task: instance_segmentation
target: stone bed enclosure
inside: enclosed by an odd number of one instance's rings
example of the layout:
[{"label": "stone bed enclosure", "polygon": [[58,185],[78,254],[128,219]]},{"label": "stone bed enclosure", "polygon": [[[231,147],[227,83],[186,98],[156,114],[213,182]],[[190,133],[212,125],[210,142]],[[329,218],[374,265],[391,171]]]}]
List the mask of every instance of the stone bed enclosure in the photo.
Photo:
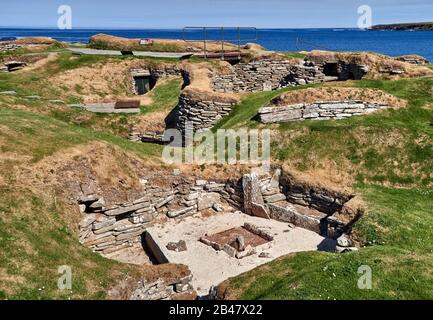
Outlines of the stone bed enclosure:
[{"label": "stone bed enclosure", "polygon": [[[84,217],[80,226],[79,240],[82,244],[107,257],[115,259],[121,251],[140,244],[155,263],[165,263],[170,262],[164,254],[162,249],[146,231],[156,226],[166,224],[169,220],[180,221],[199,214],[203,217],[221,214],[242,214],[262,218],[262,225],[266,225],[266,221],[278,221],[288,223],[293,226],[313,231],[326,238],[337,239],[336,252],[355,250],[346,234],[350,233],[352,224],[361,216],[362,211],[352,209],[349,204],[354,196],[296,182],[283,173],[277,168],[274,174],[247,174],[242,177],[224,181],[216,181],[181,179],[175,175],[165,177],[166,181],[164,186],[151,180],[143,181],[145,191],[142,197],[127,203],[108,205],[103,197],[93,194],[83,194],[76,200]],[[178,294],[191,293],[193,289],[192,274],[172,283],[159,282],[151,286],[147,285],[140,289],[139,295],[134,298],[144,297],[151,299],[161,297],[172,297]],[[168,250],[188,250],[181,242],[167,243]],[[250,224],[249,231],[271,240],[261,228]],[[247,252],[234,250],[233,259],[256,254],[253,250]],[[201,223],[206,224],[206,218],[202,218]]]},{"label": "stone bed enclosure", "polygon": [[[184,83],[184,89],[177,105],[166,118],[166,127],[178,129],[184,132],[185,122],[192,122],[194,131],[204,131],[210,129],[221,119],[229,114],[232,109],[239,101],[238,93],[249,92],[270,91],[290,86],[295,86],[334,80],[360,79],[367,73],[368,67],[342,61],[337,61],[337,69],[333,70],[329,65],[335,62],[292,59],[279,55],[270,55],[232,65],[227,64],[222,68],[211,68],[208,76],[209,88],[196,88],[192,83],[198,78],[203,82],[203,76],[196,77],[186,64],[166,64],[161,66],[155,65],[147,67],[136,67],[130,69],[132,93],[137,94],[137,77],[148,76],[149,91],[158,80],[168,76],[182,76]],[[164,143],[162,133],[152,132],[131,132],[129,139],[137,141]]]}]

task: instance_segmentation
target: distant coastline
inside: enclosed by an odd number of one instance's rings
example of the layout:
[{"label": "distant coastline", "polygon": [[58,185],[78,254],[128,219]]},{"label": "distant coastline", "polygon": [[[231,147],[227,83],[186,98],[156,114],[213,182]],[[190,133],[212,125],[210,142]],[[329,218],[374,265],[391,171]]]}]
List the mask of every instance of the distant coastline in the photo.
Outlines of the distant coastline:
[{"label": "distant coastline", "polygon": [[405,31],[409,30],[420,31],[432,31],[433,29],[433,22],[420,22],[416,23],[408,23],[388,24],[376,25],[372,27],[371,26],[371,30],[388,30]]}]

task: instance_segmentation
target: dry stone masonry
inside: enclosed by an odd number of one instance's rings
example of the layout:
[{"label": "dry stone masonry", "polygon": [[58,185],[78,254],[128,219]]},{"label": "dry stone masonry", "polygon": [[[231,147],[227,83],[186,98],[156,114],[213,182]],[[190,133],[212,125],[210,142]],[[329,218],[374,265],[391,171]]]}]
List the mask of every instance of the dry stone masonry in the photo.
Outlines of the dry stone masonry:
[{"label": "dry stone masonry", "polygon": [[105,198],[95,195],[89,195],[81,196],[78,201],[81,211],[85,215],[80,225],[80,242],[103,255],[107,255],[132,246],[143,241],[142,236],[148,227],[157,221],[158,217],[165,215],[170,218],[182,218],[196,214],[201,211],[209,209],[217,212],[237,209],[242,207],[242,192],[238,182],[228,182],[220,183],[197,179],[196,183],[182,184],[172,188],[166,188],[149,186],[146,190],[146,195],[132,202],[110,206],[106,206]]},{"label": "dry stone masonry", "polygon": [[259,118],[261,123],[272,123],[296,121],[309,120],[325,120],[336,119],[336,120],[348,118],[354,116],[369,114],[377,111],[389,108],[390,106],[383,104],[360,101],[361,100],[350,100],[346,101],[334,101],[318,102],[311,104],[295,104],[284,106],[270,106],[261,108],[258,112]]},{"label": "dry stone masonry", "polygon": [[411,56],[404,56],[396,57],[395,59],[398,61],[406,62],[411,64],[418,65],[425,65],[431,63],[427,59],[421,56],[413,55],[409,55]]},{"label": "dry stone masonry", "polygon": [[[341,215],[349,210],[346,204],[354,196],[294,181],[278,167],[272,175],[266,172],[246,174],[241,178],[222,181],[195,180],[182,176],[174,180],[167,186],[156,185],[156,181],[141,179],[145,194],[134,201],[108,205],[103,197],[92,194],[79,196],[78,203],[84,217],[80,224],[80,242],[108,258],[120,250],[134,246],[138,243],[150,254],[154,263],[168,263],[169,261],[162,250],[168,250],[174,254],[183,254],[191,250],[190,243],[180,237],[158,244],[152,236],[152,228],[164,223],[171,223],[166,219],[175,219],[176,224],[187,217],[201,213],[200,220],[208,215],[226,214],[231,212],[234,216],[243,212],[252,216],[280,221],[288,224],[291,229],[295,226],[313,231],[324,237],[336,239],[336,251],[341,253],[356,250],[349,236],[352,225],[360,216],[354,215],[347,219],[342,219]],[[270,228],[248,223],[208,234],[196,239],[235,259],[244,259],[257,254],[256,248],[261,245],[273,241],[275,233]],[[190,273],[172,281],[160,279],[151,283],[144,281],[135,288],[129,298],[151,300],[172,299],[179,295],[193,293],[192,281],[193,277]],[[269,258],[262,252],[260,258]]]},{"label": "dry stone masonry", "polygon": [[4,63],[2,64],[4,65],[0,66],[0,72],[11,72],[19,70],[23,68],[27,65],[25,62],[17,61],[9,61]]},{"label": "dry stone masonry", "polygon": [[175,128],[183,132],[185,128],[185,123],[189,122],[193,124],[193,130],[196,132],[203,132],[213,127],[221,119],[229,114],[236,102],[234,99],[221,99],[221,97],[216,96],[214,97],[210,95],[206,97],[202,98],[184,93],[180,96],[178,104],[171,114],[167,119],[166,123],[169,128]]},{"label": "dry stone masonry", "polygon": [[158,67],[136,68],[132,68],[129,70],[131,82],[131,85],[130,85],[132,93],[138,95],[139,93],[137,90],[137,78],[148,78],[149,82],[149,87],[146,89],[151,90],[159,80],[164,78],[171,77],[181,76],[184,81],[184,87],[190,83],[189,74],[187,71],[176,66],[160,66]]},{"label": "dry stone masonry", "polygon": [[361,80],[369,71],[369,67],[364,64],[360,64],[353,62],[341,60],[336,59],[325,56],[315,55],[309,55],[304,59],[304,64],[311,67],[315,67],[322,71],[327,77],[334,77],[338,80],[342,81],[351,80]]},{"label": "dry stone masonry", "polygon": [[[244,204],[245,212],[255,216],[264,217],[264,211],[269,218],[289,223],[299,227],[313,231],[325,237],[336,239],[345,233],[350,231],[351,226],[359,217],[358,213],[349,222],[340,220],[338,215],[344,208],[345,204],[354,196],[305,185],[295,183],[283,176],[281,170],[277,169],[272,177],[268,175],[260,176],[254,173],[243,176],[244,194]],[[259,207],[259,210],[254,210],[253,207]],[[264,204],[260,204],[263,198]]]},{"label": "dry stone masonry", "polygon": [[326,78],[317,66],[309,66],[302,63],[298,64],[294,64],[292,60],[274,59],[263,59],[250,62],[242,62],[234,66],[231,72],[226,74],[215,74],[212,79],[213,89],[218,92],[247,92],[270,91],[289,86],[302,85],[310,83],[323,82]]}]

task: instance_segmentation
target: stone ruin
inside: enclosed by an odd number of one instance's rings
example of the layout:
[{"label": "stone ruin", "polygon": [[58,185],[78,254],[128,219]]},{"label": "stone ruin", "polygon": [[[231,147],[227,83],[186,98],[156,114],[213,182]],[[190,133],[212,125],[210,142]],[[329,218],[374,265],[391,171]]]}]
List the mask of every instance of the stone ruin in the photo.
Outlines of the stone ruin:
[{"label": "stone ruin", "polygon": [[[273,254],[283,255],[290,252],[284,251],[284,243],[277,243],[287,238],[286,226],[312,231],[325,239],[334,239],[337,245],[333,248],[338,252],[355,250],[349,236],[353,223],[361,216],[360,212],[351,212],[345,205],[354,196],[295,183],[287,179],[278,168],[273,175],[265,174],[259,175],[254,173],[245,175],[240,179],[215,182],[203,180],[177,182],[164,187],[153,185],[152,181],[146,181],[144,195],[134,201],[107,206],[104,198],[93,194],[80,196],[78,201],[83,217],[80,227],[80,242],[106,257],[121,261],[122,252],[132,247],[138,247],[154,263],[182,263],[177,258],[179,254],[194,255],[200,243],[228,257],[219,256],[219,263],[233,264],[227,259],[246,260],[240,268],[239,272],[276,258],[269,254],[274,246],[281,248]],[[149,292],[157,292],[152,297],[166,296],[167,291],[176,294],[191,292],[195,281],[202,281],[201,270],[192,264],[193,270],[199,273],[195,279],[195,273],[174,283],[158,282],[151,286],[145,283],[135,297],[149,297]],[[179,224],[184,222],[188,224],[192,221],[198,233],[194,235]],[[174,237],[171,241],[164,242],[166,238],[157,236],[158,230],[171,225],[163,234]],[[219,230],[205,232],[207,224],[211,219],[216,226],[220,225]],[[227,223],[217,224],[219,218]],[[187,220],[194,217],[200,217],[198,220]],[[179,231],[179,236],[172,235]],[[234,275],[239,271],[233,269]]]},{"label": "stone ruin", "polygon": [[242,62],[233,66],[231,72],[227,73],[218,73],[214,74],[212,80],[213,90],[217,92],[233,93],[234,92],[250,92],[269,91],[290,86],[303,85],[311,83],[316,83],[325,81],[325,76],[319,68],[315,66],[311,66],[303,63],[295,63],[291,60],[283,59],[269,58],[250,62]]},{"label": "stone ruin", "polygon": [[267,232],[254,225],[246,222],[243,226],[226,230],[212,234],[207,234],[200,238],[200,241],[218,251],[223,251],[231,257],[239,259],[245,258],[245,257],[256,253],[255,247],[260,246],[274,240],[273,235],[269,232]]},{"label": "stone ruin", "polygon": [[271,104],[265,107],[260,108],[258,112],[258,118],[261,123],[274,123],[298,121],[309,120],[337,120],[346,119],[354,116],[367,115],[382,110],[390,108],[392,106],[380,103],[367,102],[359,100],[344,100],[342,101],[318,101],[314,103],[309,103],[291,104],[283,106],[274,106]]},{"label": "stone ruin", "polygon": [[[215,71],[210,75],[211,91],[200,91],[187,89],[183,91],[176,106],[165,120],[167,129],[177,129],[184,133],[186,123],[192,123],[194,132],[202,132],[210,129],[220,120],[229,114],[239,100],[226,93],[256,92],[276,90],[281,88],[337,80],[362,79],[370,69],[365,65],[319,56],[308,56],[303,60],[289,59],[279,56],[273,57],[264,57],[250,61],[244,61],[234,65],[227,71]],[[271,117],[282,117],[287,120],[298,120],[315,118],[322,119],[344,118],[360,114],[368,113],[373,109],[378,110],[385,106],[369,104],[361,106],[360,101],[343,101],[331,106],[318,104],[314,106],[312,105],[298,106],[296,111],[262,109],[264,120],[269,112]],[[184,88],[191,84],[191,76],[184,66],[167,65],[149,67],[145,69],[134,68],[130,70],[132,92],[138,94],[137,76],[147,76],[147,88],[144,92],[151,89],[159,79],[170,76],[181,76],[184,81]],[[164,139],[162,132],[140,132],[130,131],[129,140],[163,144],[168,143],[169,139]],[[279,113],[291,113],[282,115]]]},{"label": "stone ruin", "polygon": [[304,59],[304,63],[306,66],[315,67],[322,71],[325,76],[332,80],[346,81],[349,80],[361,80],[368,73],[370,69],[367,65],[349,61],[338,59],[333,56],[321,55],[312,55],[310,54]]},{"label": "stone ruin", "polygon": [[26,62],[18,61],[12,60],[14,61],[10,61],[3,63],[3,66],[0,66],[0,72],[12,72],[23,69],[27,64]]}]

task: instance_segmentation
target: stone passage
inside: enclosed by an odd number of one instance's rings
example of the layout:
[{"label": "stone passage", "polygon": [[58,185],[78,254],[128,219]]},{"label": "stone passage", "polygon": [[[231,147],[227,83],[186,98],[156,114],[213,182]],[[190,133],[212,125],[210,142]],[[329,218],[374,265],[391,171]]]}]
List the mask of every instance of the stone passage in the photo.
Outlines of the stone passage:
[{"label": "stone passage", "polygon": [[2,65],[0,65],[0,72],[11,72],[16,71],[22,69],[27,66],[27,64],[26,62],[16,61],[10,61],[6,62]]},{"label": "stone passage", "polygon": [[157,82],[159,80],[163,78],[179,76],[183,77],[184,82],[184,86],[189,85],[189,76],[187,71],[180,68],[180,67],[170,65],[170,66],[145,67],[143,68],[133,68],[129,70],[130,74],[131,82],[131,89],[134,94],[139,95],[143,95],[153,89]]},{"label": "stone passage", "polygon": [[81,105],[77,105],[77,107],[83,108],[90,112],[97,113],[139,113],[140,111],[139,104],[140,106],[140,101],[136,101],[130,100],[132,101],[121,101],[106,103],[98,103]]},{"label": "stone passage", "polygon": [[265,123],[272,123],[296,121],[309,120],[325,120],[336,119],[336,120],[348,118],[353,116],[369,114],[380,110],[389,108],[390,106],[384,104],[365,102],[357,100],[351,101],[336,101],[318,102],[311,104],[294,104],[285,106],[277,107],[270,106],[259,109],[258,114],[260,122]]},{"label": "stone passage", "polygon": [[13,51],[19,49],[23,47],[23,45],[16,44],[12,42],[0,42],[0,52],[4,52]]},{"label": "stone passage", "polygon": [[272,59],[265,59],[249,62],[240,63],[232,67],[231,72],[227,73],[214,74],[212,81],[213,89],[218,92],[247,92],[270,91],[289,86],[302,85],[310,83],[322,82],[326,79],[324,75],[317,66],[310,66],[290,60],[278,59],[274,58]]}]

